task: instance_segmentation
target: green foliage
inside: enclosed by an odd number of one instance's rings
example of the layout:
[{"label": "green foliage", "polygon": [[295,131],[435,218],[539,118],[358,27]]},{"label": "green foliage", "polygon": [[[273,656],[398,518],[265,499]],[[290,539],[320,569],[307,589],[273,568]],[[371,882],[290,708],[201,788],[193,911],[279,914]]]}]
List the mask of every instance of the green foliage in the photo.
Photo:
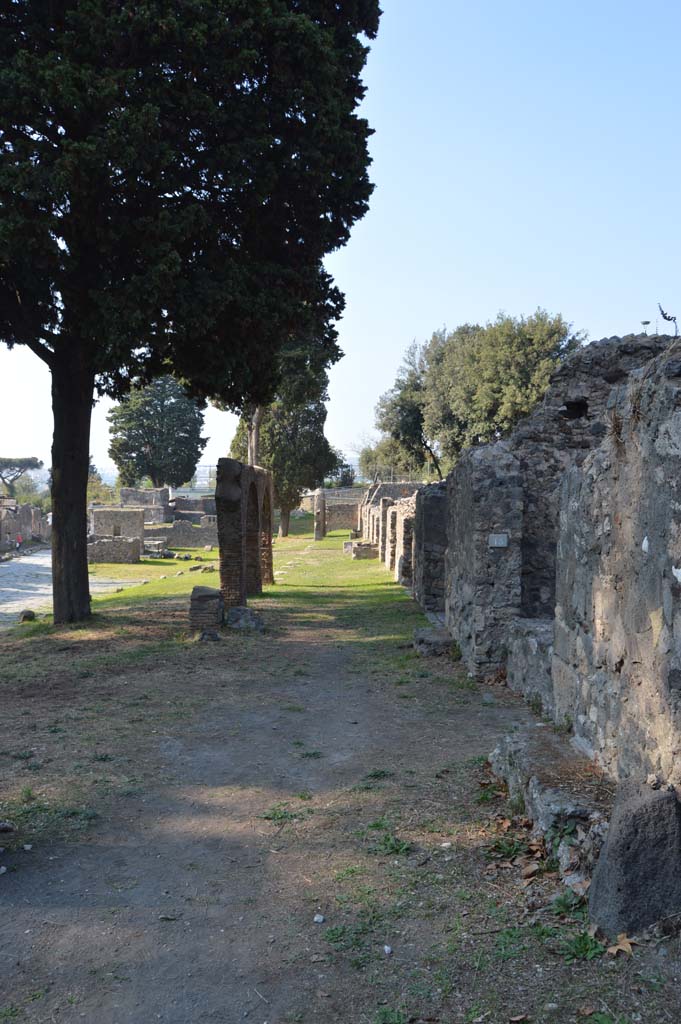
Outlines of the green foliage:
[{"label": "green foliage", "polygon": [[[319,487],[327,475],[336,469],[338,456],[324,435],[326,408],[321,399],[290,406],[283,401],[277,401],[265,411],[260,430],[259,464],[272,472],[275,490],[275,500],[282,513],[282,518],[299,504],[304,490]],[[247,439],[248,423],[242,416],[231,449],[232,456],[247,462],[248,443]]]},{"label": "green foliage", "polygon": [[564,941],[561,947],[561,951],[567,963],[573,963],[581,960],[588,961],[601,957],[606,951],[606,946],[585,930],[578,933],[574,936]]},{"label": "green foliage", "polygon": [[581,343],[581,335],[570,334],[570,327],[560,315],[554,316],[539,308],[531,317],[514,318],[500,313],[495,321],[483,327],[467,324],[446,335],[443,330],[435,334],[422,354],[425,362],[423,415],[425,429],[438,440],[445,458],[452,462],[463,448],[507,434],[521,418],[529,414],[545,393],[551,373],[558,363]]},{"label": "green foliage", "polygon": [[132,390],[108,415],[111,437],[109,454],[118,468],[122,486],[133,486],[141,477],[149,476],[154,487],[166,485],[178,487],[191,478],[208,439],[201,437],[204,416],[196,401],[188,397],[184,388],[171,375],[159,378],[146,387]]},{"label": "green foliage", "polygon": [[424,419],[425,385],[426,363],[417,345],[413,343],[407,351],[392,389],[380,398],[376,410],[376,427],[395,444],[402,457],[416,464],[432,463],[438,477],[442,476],[434,442],[427,435]]},{"label": "green foliage", "polygon": [[366,480],[380,479],[384,480],[397,479],[420,479],[425,477],[427,471],[420,459],[416,459],[397,441],[389,437],[383,437],[375,445],[367,445],[361,449],[359,457],[359,467],[361,477]]},{"label": "green foliage", "polygon": [[368,124],[355,113],[365,93],[360,77],[379,19],[378,0],[346,4],[315,4],[298,0],[245,4],[240,0],[151,0],[131,5],[98,0],[46,4],[17,0],[0,5],[0,196],[0,339],[9,346],[26,345],[50,367],[55,418],[53,468],[55,615],[58,621],[75,621],[88,615],[86,535],[87,439],[94,391],[120,399],[130,388],[169,372],[189,383],[196,397],[215,397],[233,408],[270,401],[283,371],[279,355],[292,337],[313,336],[329,358],[339,357],[334,326],[344,302],[323,265],[324,257],[347,241],[353,224],[369,207]]},{"label": "green foliage", "polygon": [[409,347],[392,389],[380,398],[376,412],[376,425],[383,435],[377,444],[361,451],[360,468],[364,477],[387,477],[386,467],[394,473],[409,468],[419,476],[430,463],[440,475],[440,465],[450,469],[463,448],[496,439],[508,433],[542,399],[555,366],[582,342],[582,335],[570,333],[570,327],[560,315],[552,316],[539,308],[531,317],[515,318],[501,314],[488,325],[465,324],[448,333],[443,329],[434,332],[429,342],[419,348],[415,343]]},{"label": "green foliage", "polygon": [[[7,495],[11,497],[17,497],[17,484],[27,472],[43,468],[43,462],[34,457],[17,458],[5,457],[0,457],[0,482],[4,485]],[[35,482],[29,477],[33,488],[35,488]]]}]

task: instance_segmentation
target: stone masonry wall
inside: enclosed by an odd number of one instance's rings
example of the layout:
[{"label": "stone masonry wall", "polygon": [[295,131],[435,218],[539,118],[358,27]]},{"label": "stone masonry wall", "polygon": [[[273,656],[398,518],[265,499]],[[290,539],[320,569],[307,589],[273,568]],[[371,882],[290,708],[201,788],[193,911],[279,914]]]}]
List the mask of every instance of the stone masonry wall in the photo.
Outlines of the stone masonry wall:
[{"label": "stone masonry wall", "polygon": [[468,669],[476,675],[491,672],[505,663],[508,646],[509,624],[519,614],[521,599],[521,553],[523,498],[520,465],[505,441],[468,450],[462,457],[448,480],[448,545],[446,559],[445,615],[447,628],[458,642]]},{"label": "stone masonry wall", "polygon": [[414,521],[415,517],[416,494],[407,498],[399,500],[394,507],[396,514],[395,554],[394,559],[394,579],[404,586],[411,587],[413,580]]},{"label": "stone masonry wall", "polygon": [[328,497],[329,491],[327,491],[326,514],[326,526],[327,532],[342,529],[353,530],[356,524],[358,504],[349,502],[343,503],[336,502],[328,503]]},{"label": "stone masonry wall", "polygon": [[414,554],[413,577],[414,597],[425,610],[443,613],[445,605],[445,556],[448,542],[447,535],[447,482],[443,481],[420,489],[416,496],[414,539]]},{"label": "stone masonry wall", "polygon": [[606,432],[606,406],[613,386],[623,383],[632,371],[646,364],[669,345],[670,338],[642,335],[622,338],[615,337],[594,342],[577,350],[553,374],[545,397],[528,418],[519,423],[508,439],[511,449],[519,460],[523,479],[524,500],[522,550],[522,610],[525,617],[552,616],[555,603],[556,552],[561,484],[564,473],[572,466],[581,464],[590,451],[600,444]]},{"label": "stone masonry wall", "polygon": [[662,355],[613,395],[608,413],[608,436],[602,445],[581,467],[573,469],[564,482],[561,503],[553,673],[556,719],[572,722],[577,743],[616,778],[658,772],[677,785],[681,782],[681,509],[681,358]]},{"label": "stone masonry wall", "polygon": [[140,561],[141,545],[139,538],[114,537],[108,537],[89,542],[87,546],[87,557],[89,563],[136,563]]},{"label": "stone masonry wall", "polygon": [[99,537],[111,537],[138,538],[143,545],[144,539],[144,508],[114,508],[107,506],[91,508],[90,525],[90,532]]}]

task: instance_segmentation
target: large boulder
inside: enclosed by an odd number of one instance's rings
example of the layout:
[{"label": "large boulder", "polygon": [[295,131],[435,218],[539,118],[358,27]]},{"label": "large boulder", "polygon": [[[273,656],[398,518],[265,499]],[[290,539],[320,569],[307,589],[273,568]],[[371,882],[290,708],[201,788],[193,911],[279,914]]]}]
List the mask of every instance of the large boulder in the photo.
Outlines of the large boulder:
[{"label": "large boulder", "polygon": [[609,830],[595,869],[590,889],[589,910],[591,920],[611,937],[623,932],[631,935],[664,919],[681,913],[681,805],[673,788],[665,785],[627,781],[618,787]]}]

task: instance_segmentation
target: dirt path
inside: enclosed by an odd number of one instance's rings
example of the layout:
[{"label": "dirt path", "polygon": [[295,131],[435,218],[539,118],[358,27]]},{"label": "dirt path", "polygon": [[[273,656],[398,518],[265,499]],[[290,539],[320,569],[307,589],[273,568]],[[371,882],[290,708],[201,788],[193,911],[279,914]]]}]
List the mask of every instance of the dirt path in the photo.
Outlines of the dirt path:
[{"label": "dirt path", "polygon": [[[288,596],[286,582],[261,604],[269,633],[156,652],[153,661],[113,668],[86,696],[76,692],[65,665],[56,673],[48,699],[41,684],[23,679],[18,688],[25,702],[50,700],[45,722],[64,734],[82,728],[78,751],[90,750],[92,793],[106,793],[95,828],[68,842],[39,842],[0,858],[10,869],[0,880],[0,1019],[36,1022],[85,1020],[94,1024],[207,1024],[211,1022],[401,1024],[408,1022],[582,1021],[579,1010],[603,1011],[593,1024],[616,1024],[621,1006],[631,1013],[622,1022],[678,1020],[677,949],[652,950],[633,967],[616,961],[568,967],[548,926],[573,927],[569,922],[536,916],[558,889],[553,877],[527,891],[510,865],[491,868],[485,852],[508,809],[480,767],[498,737],[530,714],[503,690],[481,692],[449,664],[416,661],[404,643],[419,614],[386,580],[384,605],[345,584],[323,593],[315,588],[314,563],[325,560],[321,552]],[[33,757],[58,760],[66,738],[42,735],[41,713]],[[114,728],[113,705],[137,724]]]}]

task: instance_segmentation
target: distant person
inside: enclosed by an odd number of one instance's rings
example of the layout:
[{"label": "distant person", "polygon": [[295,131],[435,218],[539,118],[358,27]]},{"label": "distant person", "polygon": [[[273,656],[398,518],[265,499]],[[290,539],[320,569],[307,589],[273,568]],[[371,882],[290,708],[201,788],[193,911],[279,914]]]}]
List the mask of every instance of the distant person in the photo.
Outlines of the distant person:
[{"label": "distant person", "polygon": [[16,549],[17,551],[21,549],[21,546],[23,542],[23,538],[21,534],[17,534],[16,539]]}]

